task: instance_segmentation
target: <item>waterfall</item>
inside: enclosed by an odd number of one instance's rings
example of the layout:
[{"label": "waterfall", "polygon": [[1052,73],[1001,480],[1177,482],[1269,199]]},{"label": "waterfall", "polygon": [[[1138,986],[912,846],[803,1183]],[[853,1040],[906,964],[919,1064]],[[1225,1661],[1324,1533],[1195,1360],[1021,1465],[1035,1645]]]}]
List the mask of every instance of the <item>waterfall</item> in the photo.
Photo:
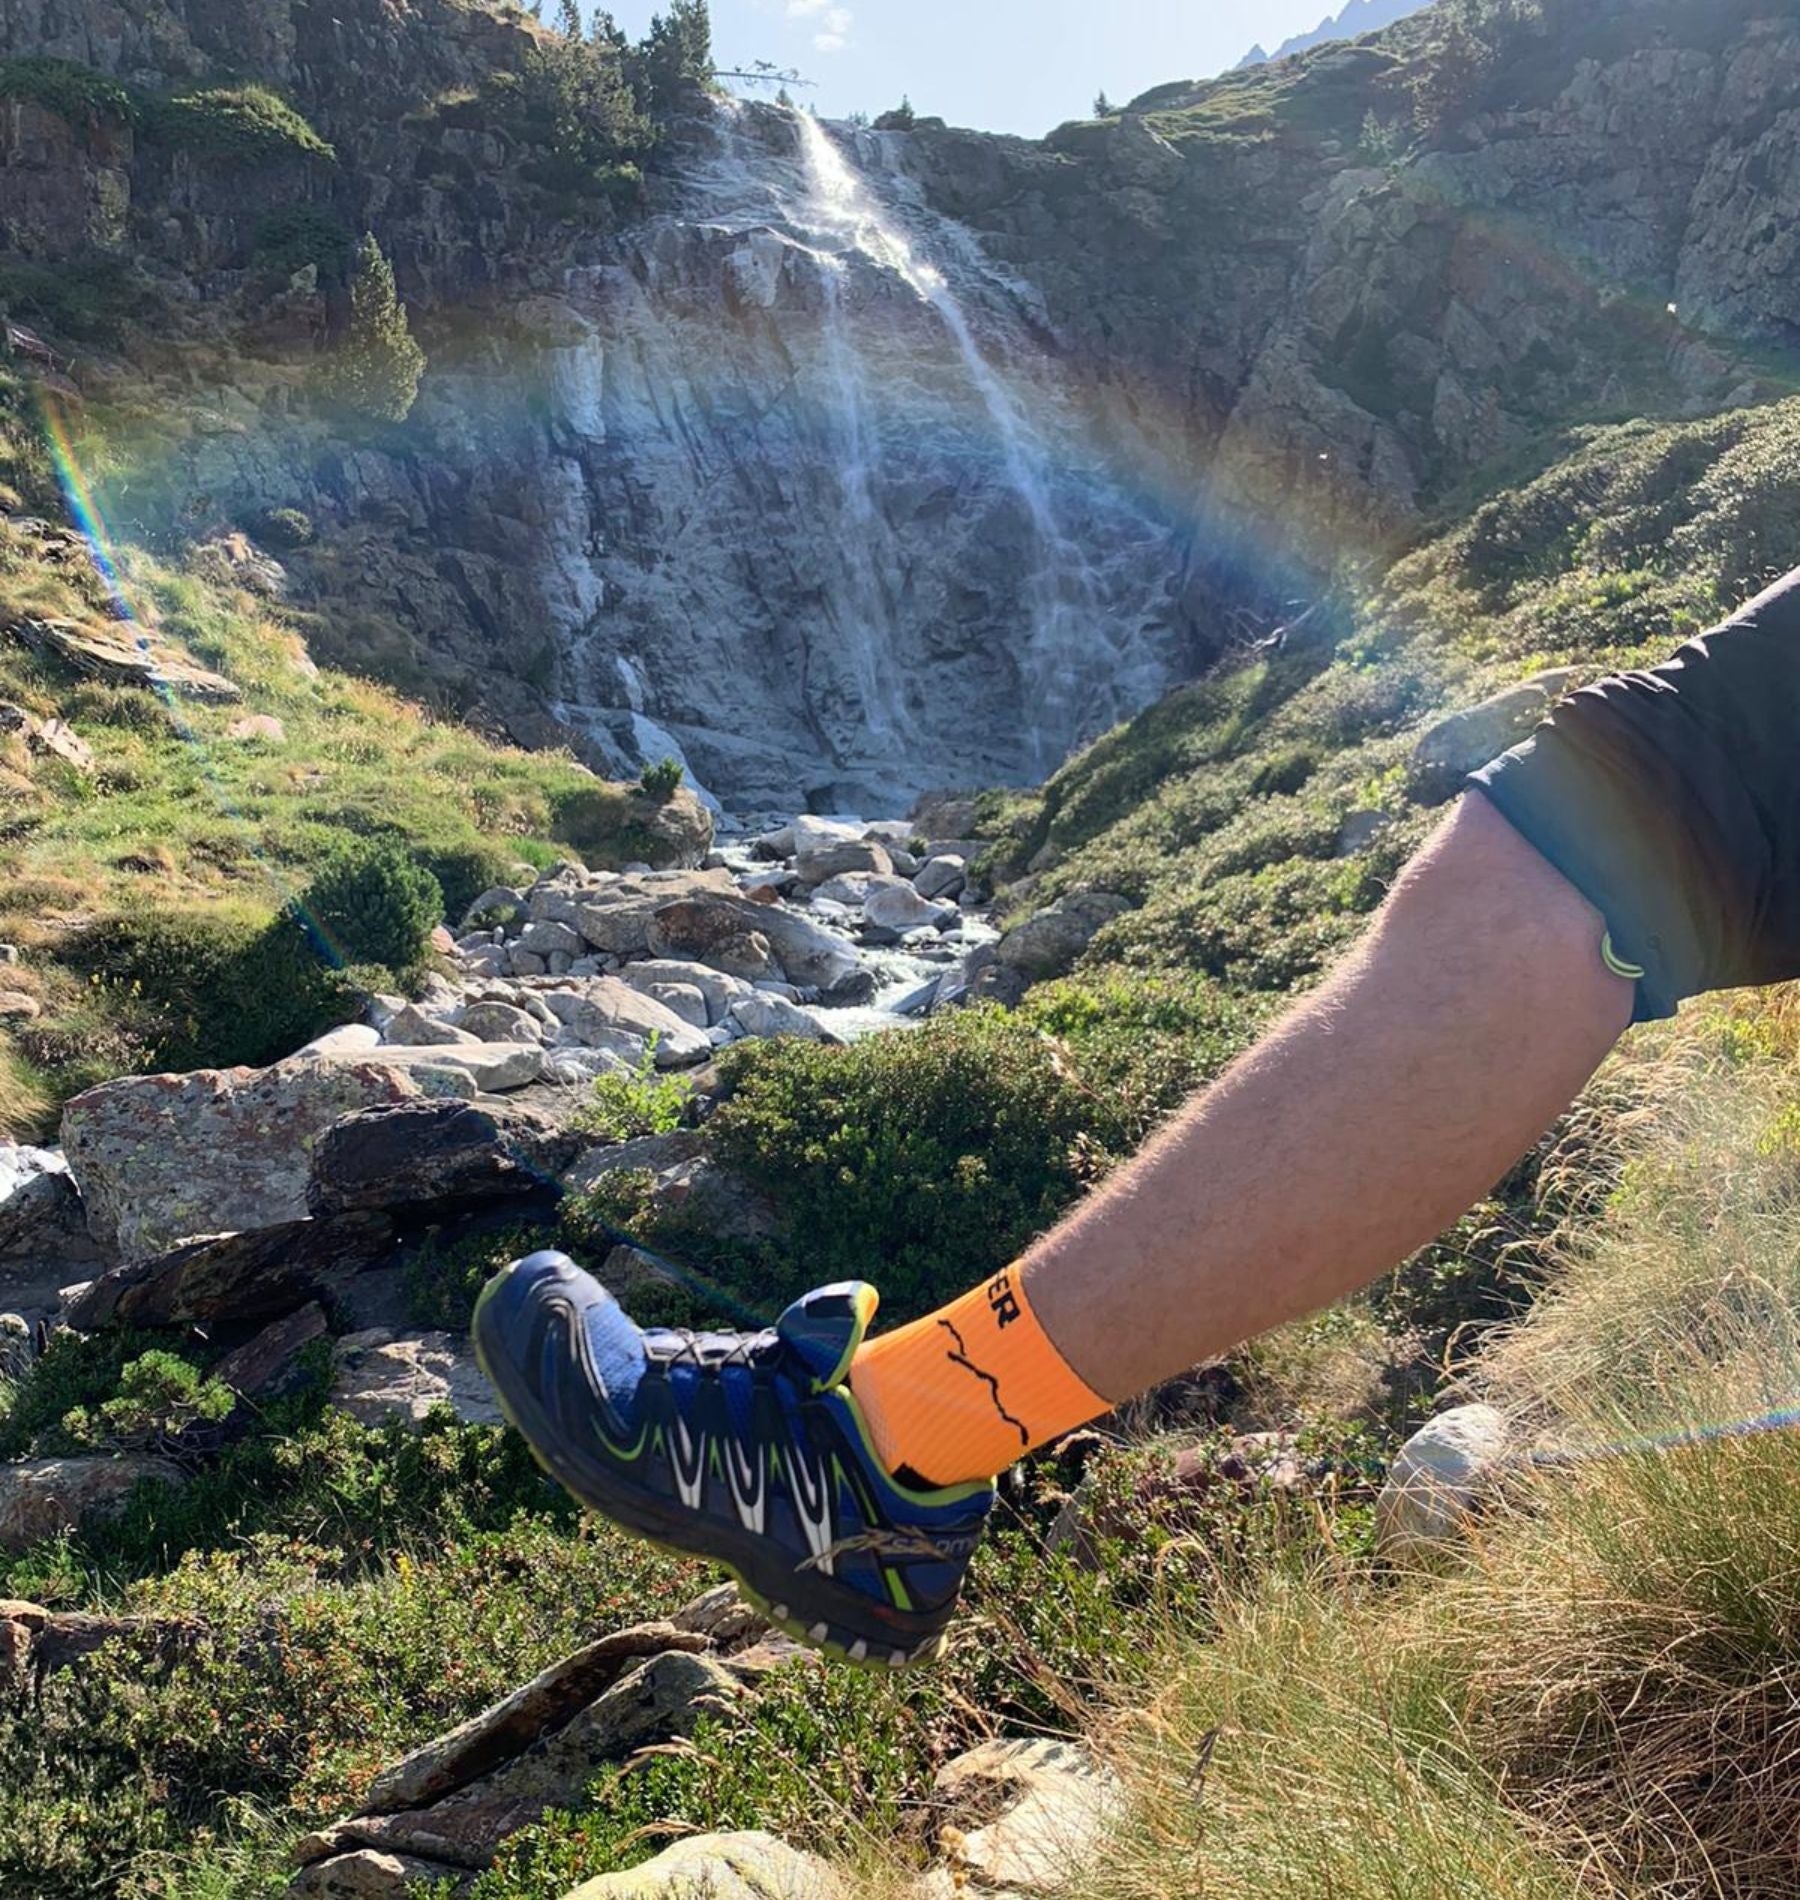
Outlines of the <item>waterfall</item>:
[{"label": "waterfall", "polygon": [[[1024,403],[989,360],[943,270],[918,254],[894,211],[877,201],[824,125],[811,113],[797,112],[811,212],[825,233],[901,279],[936,312],[953,342],[1000,446],[1011,487],[1029,514],[1036,542],[1035,555],[1020,578],[1028,625],[1026,650],[1020,657],[1022,700],[1033,770],[1042,775],[1055,768],[1079,718],[1073,701],[1081,680],[1069,649],[1091,633],[1097,605],[1083,555],[1059,525],[1051,493],[1052,454]],[[832,294],[833,329],[842,330],[840,299]],[[916,217],[924,210],[919,196],[908,192],[905,202]]]},{"label": "waterfall", "polygon": [[900,809],[924,788],[1037,780],[1082,740],[1141,707],[1184,671],[1185,642],[1173,601],[1181,525],[1146,501],[1131,477],[1129,445],[1101,445],[1034,291],[988,257],[974,234],[941,215],[899,163],[906,141],[842,134],[790,109],[724,103],[706,140],[659,182],[650,215],[619,234],[609,257],[571,272],[566,293],[580,314],[555,373],[555,548],[548,564],[566,611],[559,674],[568,715],[624,766],[635,768],[648,721],[728,803],[742,809]]}]

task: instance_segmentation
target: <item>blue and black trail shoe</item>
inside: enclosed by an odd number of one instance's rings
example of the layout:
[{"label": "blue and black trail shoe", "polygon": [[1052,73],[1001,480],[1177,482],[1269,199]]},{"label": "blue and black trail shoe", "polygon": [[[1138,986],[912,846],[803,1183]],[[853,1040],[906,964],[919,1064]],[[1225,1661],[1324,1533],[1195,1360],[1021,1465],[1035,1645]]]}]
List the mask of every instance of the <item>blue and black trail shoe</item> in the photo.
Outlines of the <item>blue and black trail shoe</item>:
[{"label": "blue and black trail shoe", "polygon": [[845,1379],[878,1305],[873,1287],[850,1282],[816,1291],[791,1306],[772,1330],[754,1334],[640,1331],[601,1285],[558,1252],[516,1261],[486,1286],[472,1322],[475,1348],[508,1416],[545,1466],[579,1501],[642,1536],[725,1565],[769,1619],[801,1640],[860,1664],[900,1666],[937,1655],[994,1496],[988,1483],[931,1491],[910,1488],[885,1470]]}]

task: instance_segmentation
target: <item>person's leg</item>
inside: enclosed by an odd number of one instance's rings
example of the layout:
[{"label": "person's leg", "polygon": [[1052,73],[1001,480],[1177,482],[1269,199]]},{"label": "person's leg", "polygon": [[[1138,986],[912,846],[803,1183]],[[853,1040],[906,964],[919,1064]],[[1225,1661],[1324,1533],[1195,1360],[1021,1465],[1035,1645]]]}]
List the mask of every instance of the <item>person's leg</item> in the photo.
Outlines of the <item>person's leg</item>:
[{"label": "person's leg", "polygon": [[1010,1272],[930,1317],[863,1346],[848,1377],[883,1459],[939,1485],[998,1473],[1030,1450],[1212,1355],[1360,1288],[1442,1230],[1493,1185],[1575,1096],[1632,1018],[1634,986],[1602,961],[1603,922],[1591,905],[1478,795],[1468,797],[1404,876],[1365,943],[1337,973]]},{"label": "person's leg", "polygon": [[857,1660],[910,1661],[941,1642],[993,1496],[988,1480],[1028,1451],[1221,1349],[1353,1291],[1430,1238],[1486,1190],[1571,1100],[1633,1015],[1633,984],[1603,963],[1599,914],[1480,798],[1469,798],[1407,874],[1359,954],[1018,1266],[926,1320],[865,1345],[877,1298],[866,1284],[827,1288],[792,1307],[768,1334],[709,1336],[640,1332],[592,1278],[556,1254],[515,1263],[484,1292],[473,1325],[477,1348],[506,1409],[548,1468],[583,1501],[641,1533],[728,1564],[784,1627]]}]

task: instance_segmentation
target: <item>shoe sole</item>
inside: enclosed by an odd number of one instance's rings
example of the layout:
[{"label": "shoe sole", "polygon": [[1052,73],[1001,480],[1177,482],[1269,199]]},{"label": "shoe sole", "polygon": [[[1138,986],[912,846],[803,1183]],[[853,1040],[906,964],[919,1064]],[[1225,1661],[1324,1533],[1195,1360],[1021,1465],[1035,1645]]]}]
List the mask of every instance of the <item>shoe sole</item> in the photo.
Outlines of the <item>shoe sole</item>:
[{"label": "shoe sole", "polygon": [[[538,1466],[582,1506],[670,1555],[714,1562],[728,1573],[746,1600],[774,1627],[799,1643],[850,1666],[886,1673],[942,1659],[949,1633],[941,1627],[910,1647],[883,1640],[873,1643],[835,1618],[829,1599],[806,1574],[788,1571],[775,1578],[747,1533],[730,1545],[691,1515],[627,1493],[598,1501],[549,1448],[557,1437],[537,1415],[535,1404],[523,1386],[513,1382],[505,1358],[489,1354],[483,1339],[483,1319],[515,1269],[510,1265],[486,1285],[476,1303],[470,1329],[475,1355],[508,1423],[522,1436]],[[809,1605],[820,1612],[809,1621],[795,1610],[793,1599],[802,1594],[822,1600]],[[676,1524],[697,1532],[690,1542],[677,1535]]]}]

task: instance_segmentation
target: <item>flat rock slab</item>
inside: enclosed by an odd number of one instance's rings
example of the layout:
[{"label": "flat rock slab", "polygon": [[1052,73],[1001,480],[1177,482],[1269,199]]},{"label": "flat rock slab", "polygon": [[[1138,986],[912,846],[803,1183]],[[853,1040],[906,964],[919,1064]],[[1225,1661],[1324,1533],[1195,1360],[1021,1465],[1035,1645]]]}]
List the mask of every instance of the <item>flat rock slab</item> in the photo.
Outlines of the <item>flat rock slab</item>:
[{"label": "flat rock slab", "polygon": [[466,1339],[444,1331],[407,1336],[378,1329],[343,1337],[334,1350],[330,1404],[365,1425],[378,1426],[395,1419],[421,1425],[434,1408],[447,1405],[463,1424],[504,1424],[503,1415]]},{"label": "flat rock slab", "polygon": [[281,1318],[323,1291],[332,1279],[375,1264],[393,1245],[393,1224],[385,1215],[370,1211],[285,1222],[244,1233],[211,1236],[186,1243],[152,1259],[132,1262],[103,1274],[70,1303],[65,1318],[76,1331],[91,1332],[112,1324],[157,1328],[192,1322],[258,1322]]},{"label": "flat rock slab", "polygon": [[836,1874],[824,1863],[761,1831],[698,1836],[684,1840],[637,1868],[598,1877],[576,1888],[565,1900],[839,1900],[844,1890]]},{"label": "flat rock slab", "polygon": [[[617,1680],[626,1668],[665,1651],[702,1652],[712,1641],[709,1631],[679,1628],[675,1623],[652,1623],[608,1635],[552,1665],[508,1697],[382,1772],[369,1787],[368,1806],[372,1815],[419,1807],[437,1801],[502,1765],[542,1737],[562,1728]],[[726,1586],[734,1603],[737,1592]]]},{"label": "flat rock slab", "polygon": [[124,1078],[75,1096],[65,1109],[62,1131],[65,1156],[83,1197],[89,1231],[102,1247],[126,1261],[154,1258],[197,1234],[244,1233],[305,1219],[313,1148],[325,1131],[342,1117],[370,1107],[418,1098],[418,1083],[394,1063],[357,1058],[338,1061],[290,1061],[259,1070],[244,1068]]},{"label": "flat rock slab", "polygon": [[445,1878],[450,1870],[434,1862],[372,1850],[361,1850],[304,1868],[287,1890],[290,1900],[399,1900]]},{"label": "flat rock slab", "polygon": [[242,699],[241,689],[228,679],[199,665],[164,645],[63,620],[21,620],[8,631],[23,644],[78,671],[112,683],[140,685],[205,703],[236,703]]},{"label": "flat rock slab", "polygon": [[148,1480],[173,1485],[185,1481],[175,1466],[150,1457],[95,1457],[29,1460],[0,1466],[0,1550],[17,1553],[40,1541],[76,1529],[86,1519],[116,1514],[139,1482]]}]

